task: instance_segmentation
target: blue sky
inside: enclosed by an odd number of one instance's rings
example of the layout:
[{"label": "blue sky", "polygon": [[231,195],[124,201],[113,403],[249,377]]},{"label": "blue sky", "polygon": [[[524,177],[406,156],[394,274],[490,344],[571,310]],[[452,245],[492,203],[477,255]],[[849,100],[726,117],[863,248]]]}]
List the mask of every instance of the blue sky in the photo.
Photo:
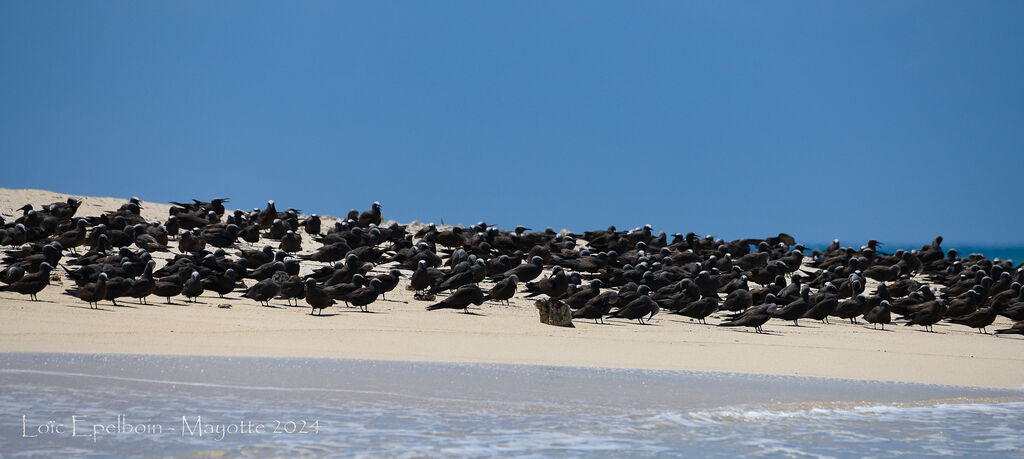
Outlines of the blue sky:
[{"label": "blue sky", "polygon": [[0,4],[0,186],[41,188],[89,195],[130,196],[156,201],[227,196],[239,207],[252,208],[274,198],[281,206],[334,215],[381,200],[386,217],[397,219],[583,229],[653,225],[656,229],[737,238],[788,232],[805,241],[866,240],[925,243],[937,233],[964,244],[1024,244],[1020,183],[1024,169],[1024,36],[1020,31],[1023,2],[243,2],[4,2]]}]

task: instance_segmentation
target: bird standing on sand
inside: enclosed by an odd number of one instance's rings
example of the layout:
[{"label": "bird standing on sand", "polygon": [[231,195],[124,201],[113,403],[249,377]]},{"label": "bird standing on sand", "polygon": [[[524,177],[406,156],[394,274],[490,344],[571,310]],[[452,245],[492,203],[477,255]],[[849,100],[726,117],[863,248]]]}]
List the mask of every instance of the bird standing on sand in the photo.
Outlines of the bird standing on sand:
[{"label": "bird standing on sand", "polygon": [[370,281],[368,286],[359,288],[349,293],[346,297],[348,303],[355,306],[359,307],[362,312],[368,312],[368,305],[372,304],[377,298],[380,292],[382,285],[382,280],[373,277]]},{"label": "bird standing on sand", "polygon": [[374,202],[372,205],[371,210],[364,212],[358,217],[358,225],[361,227],[368,227],[371,223],[378,226],[382,223],[381,206],[380,202]]},{"label": "bird standing on sand", "polygon": [[649,297],[650,289],[647,285],[641,285],[637,291],[638,296],[627,304],[607,317],[636,320],[642,325],[646,324],[644,318],[646,315],[649,320],[661,310],[657,302]]},{"label": "bird standing on sand", "polygon": [[835,295],[836,289],[830,282],[817,294],[813,303],[803,315],[802,317],[821,321],[827,324],[828,320],[827,317],[833,313],[838,305],[838,301]]},{"label": "bird standing on sand", "polygon": [[200,277],[200,275],[198,271],[193,270],[189,279],[186,280],[183,285],[181,294],[186,297],[186,302],[197,302],[198,297],[203,293],[205,289]]},{"label": "bird standing on sand", "polygon": [[862,316],[866,322],[873,324],[873,328],[877,328],[877,324],[881,324],[883,331],[884,329],[884,325],[891,323],[891,305],[889,301],[883,299],[879,305],[874,307]]},{"label": "bird standing on sand", "polygon": [[304,281],[305,289],[305,301],[312,307],[310,314],[312,316],[314,312],[319,311],[318,315],[322,315],[322,310],[329,306],[334,305],[335,301],[321,287],[316,284],[316,280],[312,278],[308,278]]},{"label": "bird standing on sand", "polygon": [[468,308],[469,304],[480,305],[484,302],[484,295],[480,288],[474,284],[470,284],[458,288],[452,295],[440,302],[426,307],[428,311],[443,309],[464,309],[464,313],[469,314]]},{"label": "bird standing on sand", "polygon": [[705,297],[691,303],[687,306],[674,313],[697,319],[700,324],[707,324],[705,318],[718,310],[719,305],[717,296],[711,296],[709,297]]},{"label": "bird standing on sand", "polygon": [[1001,303],[997,303],[987,307],[980,308],[969,314],[958,317],[954,317],[947,319],[949,322],[978,329],[980,333],[987,333],[986,328],[992,324],[1001,310]]},{"label": "bird standing on sand", "polygon": [[619,305],[619,298],[617,293],[613,291],[606,291],[586,301],[580,308],[573,312],[573,318],[590,319],[603,324],[603,318],[608,315],[612,308]]},{"label": "bird standing on sand", "polygon": [[387,301],[385,294],[395,289],[399,282],[400,277],[402,276],[400,270],[392,268],[388,273],[380,274],[374,278],[381,281],[381,285],[379,291],[382,300]]},{"label": "bird standing on sand", "polygon": [[100,273],[96,282],[90,283],[74,288],[66,289],[65,294],[75,296],[88,303],[91,309],[98,309],[98,302],[106,298],[106,282],[109,276],[105,273]]},{"label": "bird standing on sand", "polygon": [[307,234],[314,235],[319,235],[321,231],[321,221],[320,217],[316,214],[311,214],[306,220],[302,222],[302,225]]},{"label": "bird standing on sand", "polygon": [[721,308],[727,311],[744,311],[752,305],[752,296],[750,291],[746,289],[736,289],[729,293]]},{"label": "bird standing on sand", "polygon": [[289,229],[280,240],[279,248],[287,252],[298,252],[302,250],[302,239],[300,235]]},{"label": "bird standing on sand", "polygon": [[510,299],[515,295],[518,281],[518,277],[514,274],[500,281],[493,286],[489,293],[485,296],[485,300],[494,300],[508,304]]},{"label": "bird standing on sand", "polygon": [[551,276],[534,283],[527,282],[525,286],[526,290],[530,292],[527,296],[527,298],[533,297],[544,293],[553,299],[558,298],[565,294],[568,288],[568,279],[563,269],[559,266],[554,266]]},{"label": "bird standing on sand", "polygon": [[941,321],[947,309],[942,299],[937,299],[918,306],[915,310],[911,311],[911,314],[904,318],[909,320],[904,326],[920,325],[925,327],[926,331],[934,332],[933,325]]},{"label": "bird standing on sand", "polygon": [[774,318],[793,321],[795,326],[799,326],[798,321],[807,311],[809,307],[809,287],[804,286],[800,292],[800,298],[785,305],[774,309],[770,309],[769,313]]},{"label": "bird standing on sand", "polygon": [[166,304],[172,304],[170,298],[181,293],[183,286],[180,280],[180,275],[174,275],[158,278],[154,284],[154,288],[152,293],[160,297],[166,297]]},{"label": "bird standing on sand", "polygon": [[728,320],[717,325],[723,327],[736,327],[738,326],[754,328],[756,333],[763,333],[762,326],[769,321],[771,317],[767,310],[775,306],[774,298],[762,305],[752,307],[743,312],[735,314]]},{"label": "bird standing on sand", "polygon": [[278,295],[281,289],[281,285],[275,277],[271,276],[256,283],[247,289],[242,296],[248,298],[254,299],[263,306],[269,306],[269,301]]},{"label": "bird standing on sand", "polygon": [[50,274],[53,268],[48,262],[42,262],[39,266],[39,271],[25,275],[8,285],[0,285],[0,291],[10,291],[28,295],[32,301],[38,301],[37,294],[45,288],[49,284]]},{"label": "bird standing on sand", "polygon": [[522,264],[500,275],[493,277],[498,280],[503,279],[512,275],[516,275],[519,279],[520,282],[528,282],[533,280],[540,276],[543,271],[543,259],[539,256],[535,256],[531,258],[531,262]]},{"label": "bird standing on sand", "polygon": [[[114,306],[118,306],[115,299],[119,298],[129,296],[134,285],[134,281],[131,276],[124,277],[120,276],[116,276],[108,279],[106,283],[106,293],[104,299],[109,300]],[[127,261],[124,266],[131,267],[131,262]]]}]

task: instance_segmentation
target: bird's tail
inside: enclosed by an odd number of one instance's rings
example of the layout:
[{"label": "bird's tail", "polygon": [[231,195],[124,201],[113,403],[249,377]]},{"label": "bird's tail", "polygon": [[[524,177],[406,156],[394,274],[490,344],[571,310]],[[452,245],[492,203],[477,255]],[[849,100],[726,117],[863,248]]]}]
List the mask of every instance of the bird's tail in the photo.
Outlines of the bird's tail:
[{"label": "bird's tail", "polygon": [[426,307],[425,309],[429,311],[440,309],[444,308],[444,304],[440,302]]},{"label": "bird's tail", "polygon": [[1011,328],[1009,329],[1005,329],[995,330],[996,335],[997,334],[1020,334],[1024,335],[1024,330]]},{"label": "bird's tail", "polygon": [[726,322],[723,322],[718,324],[717,326],[726,327],[732,327],[737,326],[739,325],[734,322],[730,321]]}]

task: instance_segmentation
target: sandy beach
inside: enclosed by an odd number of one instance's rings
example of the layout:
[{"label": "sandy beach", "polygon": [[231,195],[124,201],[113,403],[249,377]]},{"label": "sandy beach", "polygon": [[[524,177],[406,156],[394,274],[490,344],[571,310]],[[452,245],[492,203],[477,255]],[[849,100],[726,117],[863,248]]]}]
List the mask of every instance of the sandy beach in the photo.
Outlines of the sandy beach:
[{"label": "sandy beach", "polygon": [[[510,307],[488,302],[467,315],[454,311],[425,311],[426,302],[414,300],[402,281],[398,288],[370,306],[371,313],[360,313],[357,308],[331,307],[320,317],[310,317],[308,307],[287,306],[284,300],[273,300],[269,309],[234,293],[223,299],[207,291],[194,305],[177,296],[171,305],[151,296],[149,306],[121,300],[119,308],[103,301],[100,310],[90,310],[84,302],[61,293],[74,284],[63,277],[39,293],[39,303],[15,293],[0,292],[0,353],[44,352],[338,358],[408,361],[509,363],[539,365],[714,371],[1011,388],[1024,386],[1024,339],[1018,336],[985,335],[964,326],[941,323],[935,326],[936,334],[895,324],[884,331],[837,321],[827,325],[807,320],[798,327],[774,319],[765,326],[766,334],[716,327],[714,317],[704,326],[681,316],[660,313],[646,326],[614,318],[603,325],[584,320],[575,321],[575,328],[561,328],[541,324],[532,301],[517,294]],[[0,213],[10,216],[24,203],[42,204],[63,200],[70,196],[46,191],[0,189]],[[85,198],[78,215],[95,215],[122,205],[129,198]],[[169,205],[145,202],[141,215],[150,220],[166,220]],[[320,246],[304,234],[303,254]],[[1001,316],[990,329],[1008,327],[1011,323]],[[380,265],[374,271],[385,272],[390,266]],[[177,252],[156,255],[163,260]],[[303,263],[304,274],[313,267]]]}]

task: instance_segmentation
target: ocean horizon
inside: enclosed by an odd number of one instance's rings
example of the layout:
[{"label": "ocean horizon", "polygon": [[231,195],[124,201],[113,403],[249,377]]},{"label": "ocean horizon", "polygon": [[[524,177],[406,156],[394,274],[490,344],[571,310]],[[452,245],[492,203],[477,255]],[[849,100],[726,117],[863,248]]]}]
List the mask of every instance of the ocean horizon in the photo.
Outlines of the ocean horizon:
[{"label": "ocean horizon", "polygon": [[[996,258],[1013,261],[1015,266],[1024,262],[1024,245],[1018,244],[1001,245],[995,244],[990,245],[982,244],[975,244],[955,245],[944,242],[941,247],[947,252],[951,249],[956,249],[960,256],[965,258],[972,254],[980,254],[992,260]],[[892,254],[898,250],[908,251],[921,249],[923,245],[927,245],[931,242],[916,244],[908,243],[886,243],[880,246],[879,251]],[[804,244],[808,254],[815,249],[824,250],[830,243],[820,243]],[[851,243],[840,240],[842,246],[852,246],[858,248],[867,243]]]}]

